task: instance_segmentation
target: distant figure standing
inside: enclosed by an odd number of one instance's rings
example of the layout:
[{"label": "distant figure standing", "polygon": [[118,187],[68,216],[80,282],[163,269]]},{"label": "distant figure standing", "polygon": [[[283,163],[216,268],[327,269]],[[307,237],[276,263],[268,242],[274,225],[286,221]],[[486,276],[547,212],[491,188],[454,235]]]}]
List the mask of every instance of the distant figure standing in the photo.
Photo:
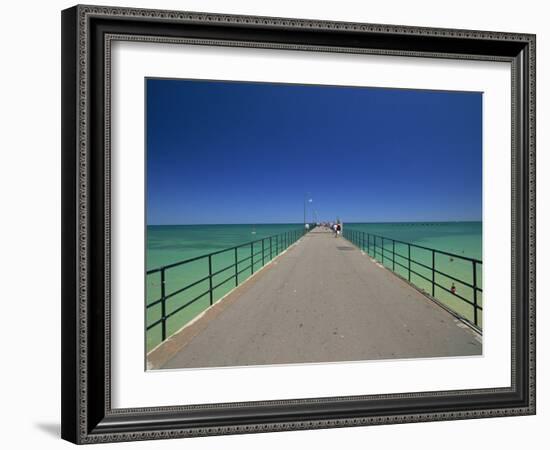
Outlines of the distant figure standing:
[{"label": "distant figure standing", "polygon": [[341,231],[341,225],[342,224],[338,223],[336,225],[336,237],[338,237],[340,235]]}]

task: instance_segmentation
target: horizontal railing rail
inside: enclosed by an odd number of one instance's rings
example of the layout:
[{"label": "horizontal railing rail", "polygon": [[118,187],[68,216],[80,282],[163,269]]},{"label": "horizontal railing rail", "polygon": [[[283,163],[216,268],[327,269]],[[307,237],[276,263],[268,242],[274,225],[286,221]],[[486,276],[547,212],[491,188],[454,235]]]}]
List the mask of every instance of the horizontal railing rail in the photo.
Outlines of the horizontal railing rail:
[{"label": "horizontal railing rail", "polygon": [[[249,271],[251,275],[293,244],[305,234],[316,226],[312,224],[307,228],[289,230],[285,232],[251,241],[198,256],[157,267],[146,271],[146,276],[160,275],[160,297],[146,303],[145,307],[146,313],[153,308],[160,306],[159,318],[145,325],[146,333],[160,326],[160,343],[168,338],[167,320],[208,295],[209,307],[216,301],[214,291],[232,281],[236,288],[243,280],[239,280],[239,275]],[[202,260],[208,264],[207,273],[188,283],[178,287],[171,292],[167,292],[167,273],[171,270],[184,267]],[[208,287],[176,307],[170,311],[167,310],[167,301],[207,281]],[[224,265],[221,269],[213,270],[214,257],[224,255],[231,259],[231,263]],[[220,281],[213,281],[216,277],[231,270],[231,274]],[[241,257],[242,249],[251,249],[247,256]],[[241,267],[244,263],[248,265]]]},{"label": "horizontal railing rail", "polygon": [[[482,265],[481,260],[449,252],[386,237],[348,227],[343,230],[343,236],[353,244],[386,267],[401,276],[402,276],[396,269],[396,265],[405,271],[407,281],[422,289],[423,287],[411,280],[411,274],[427,282],[431,289],[431,296],[439,300],[462,318],[481,331],[481,314],[483,307],[479,303],[479,295],[483,292],[477,272]],[[451,261],[459,260],[471,265],[471,282],[463,279],[454,273],[450,273],[436,266],[437,255],[449,257]],[[469,317],[450,306],[436,294],[436,287],[450,294],[452,299],[458,299],[472,308],[472,313]],[[411,257],[411,249],[418,249],[428,253],[431,264]],[[471,290],[473,298],[469,299],[458,293],[454,283],[458,283],[466,289]],[[407,248],[407,254],[403,254],[396,250],[396,243]],[[451,286],[444,285],[441,280],[437,279],[436,274],[451,281]],[[419,268],[426,270],[429,274],[421,273]]]}]

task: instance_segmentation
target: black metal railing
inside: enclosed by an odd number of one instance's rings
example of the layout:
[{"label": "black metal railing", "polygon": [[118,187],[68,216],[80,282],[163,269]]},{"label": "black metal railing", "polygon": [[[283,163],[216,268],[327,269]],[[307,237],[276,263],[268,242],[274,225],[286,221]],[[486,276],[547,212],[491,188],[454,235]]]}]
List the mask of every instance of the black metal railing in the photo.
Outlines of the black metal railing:
[{"label": "black metal railing", "polygon": [[[386,267],[404,278],[409,282],[420,288],[450,308],[457,314],[481,331],[482,325],[481,315],[482,309],[482,295],[481,278],[478,273],[482,266],[482,261],[477,259],[397,240],[348,227],[343,232],[343,236],[353,244]],[[442,263],[438,267],[436,263],[437,258],[444,257],[448,261],[447,265],[456,261],[462,261],[465,265],[460,272],[471,271],[471,281],[467,281],[461,278],[456,274],[445,270]],[[456,298],[465,305],[469,305],[469,312],[450,304]],[[411,250],[417,250],[417,260],[411,255]],[[405,251],[404,254],[396,250],[396,245]],[[426,282],[429,292],[425,290]],[[424,282],[419,282],[416,277]],[[471,266],[468,270],[467,266]]]},{"label": "black metal railing", "polygon": [[[208,298],[208,306],[213,305],[218,299],[214,291],[231,283],[230,289],[238,286],[245,278],[240,277],[243,273],[247,274],[246,278],[277,256],[309,231],[316,227],[312,223],[308,229],[302,228],[288,231],[241,244],[192,258],[151,269],[146,272],[148,286],[158,285],[160,290],[160,296],[154,300],[146,302],[146,313],[154,308],[160,308],[158,319],[146,324],[146,332],[160,326],[160,342],[164,341],[170,334],[168,330],[168,319],[174,316],[202,299]],[[206,263],[199,271],[203,274],[168,292],[167,285],[169,271],[187,267],[198,262]],[[180,304],[168,310],[168,301],[176,298],[179,297]],[[199,288],[199,293],[193,292],[191,298],[182,299],[180,294],[191,292],[193,288]],[[221,268],[215,268],[216,259],[223,264]],[[152,276],[160,277],[157,283],[149,280]],[[223,280],[217,279],[223,275]],[[200,289],[201,285],[207,289]],[[242,256],[244,251],[246,256]]]}]

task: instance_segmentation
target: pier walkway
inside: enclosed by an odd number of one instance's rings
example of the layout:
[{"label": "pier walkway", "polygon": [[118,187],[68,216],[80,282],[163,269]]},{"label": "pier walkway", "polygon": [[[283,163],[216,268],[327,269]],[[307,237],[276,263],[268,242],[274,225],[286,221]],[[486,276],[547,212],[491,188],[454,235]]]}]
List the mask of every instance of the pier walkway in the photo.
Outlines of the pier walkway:
[{"label": "pier walkway", "polygon": [[331,232],[315,229],[303,237],[282,255],[205,312],[204,315],[171,337],[147,356],[150,368],[185,368],[342,361],[476,355],[481,355],[481,336],[396,275],[381,266],[342,237],[335,238]]}]

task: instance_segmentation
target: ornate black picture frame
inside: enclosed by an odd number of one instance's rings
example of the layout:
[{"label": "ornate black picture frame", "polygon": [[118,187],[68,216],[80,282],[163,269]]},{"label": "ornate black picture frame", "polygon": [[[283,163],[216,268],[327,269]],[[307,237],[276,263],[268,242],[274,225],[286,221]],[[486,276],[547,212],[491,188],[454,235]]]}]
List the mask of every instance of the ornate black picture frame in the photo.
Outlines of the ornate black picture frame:
[{"label": "ornate black picture frame", "polygon": [[[79,444],[224,434],[276,431],[535,414],[535,35],[524,34],[275,18],[87,6],[76,6],[62,12],[62,438]],[[512,67],[512,209],[511,213],[512,279],[512,357],[511,386],[486,389],[321,398],[129,409],[113,409],[111,405],[110,292],[110,46],[116,40],[248,47],[328,52],[337,52],[510,62]]]}]

